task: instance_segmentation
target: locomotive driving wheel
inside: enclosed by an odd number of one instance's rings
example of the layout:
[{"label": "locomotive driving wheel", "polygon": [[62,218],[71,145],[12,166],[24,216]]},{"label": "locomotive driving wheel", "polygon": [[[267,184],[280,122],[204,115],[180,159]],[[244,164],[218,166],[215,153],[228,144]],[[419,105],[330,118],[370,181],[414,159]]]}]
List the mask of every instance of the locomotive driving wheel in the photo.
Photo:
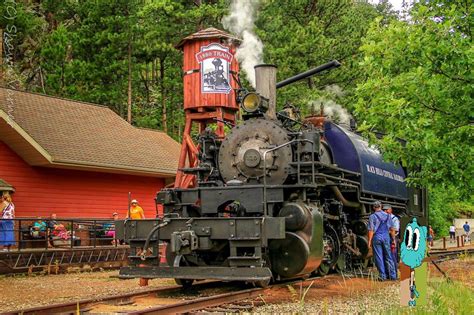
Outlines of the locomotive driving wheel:
[{"label": "locomotive driving wheel", "polygon": [[322,276],[327,275],[334,267],[337,263],[339,259],[341,253],[340,242],[337,234],[333,227],[329,224],[325,224],[324,229],[323,244],[324,248],[323,252],[324,256],[323,260],[318,268],[317,273]]}]

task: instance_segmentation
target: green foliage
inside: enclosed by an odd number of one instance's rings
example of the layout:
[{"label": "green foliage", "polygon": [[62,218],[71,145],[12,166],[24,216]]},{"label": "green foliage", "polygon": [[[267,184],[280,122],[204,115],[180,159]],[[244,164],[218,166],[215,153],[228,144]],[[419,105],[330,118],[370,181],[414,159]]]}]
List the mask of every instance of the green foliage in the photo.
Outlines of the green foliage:
[{"label": "green foliage", "polygon": [[[183,125],[182,100],[182,53],[174,47],[182,38],[196,31],[210,26],[222,28],[221,19],[228,12],[229,0],[156,0],[152,1],[124,0],[98,1],[94,0],[74,1],[43,0],[31,2],[18,2],[14,23],[19,31],[14,43],[16,71],[26,89],[64,97],[107,105],[125,118],[127,109],[128,69],[128,47],[132,49],[132,123],[138,126],[163,129],[178,140]],[[346,0],[297,0],[285,2],[268,0],[261,2],[256,30],[264,43],[266,62],[278,64],[280,80],[333,59],[338,59],[344,63],[343,68],[281,90],[279,97],[280,107],[289,100],[302,108],[304,113],[310,112],[308,103],[322,97],[335,100],[335,96],[321,91],[324,86],[337,83],[346,93],[336,101],[347,105],[356,83],[361,77],[355,67],[360,54],[358,49],[370,23],[380,13],[387,22],[394,17],[386,3],[378,5]],[[0,27],[5,28],[9,21],[0,18]],[[6,7],[0,4],[0,13],[5,13]]]},{"label": "green foliage", "polygon": [[474,200],[467,200],[463,202],[459,202],[461,199],[461,195],[455,185],[444,186],[442,185],[431,185],[429,188],[429,207],[430,211],[429,218],[429,224],[433,227],[438,237],[447,236],[449,231],[449,227],[452,223],[454,219],[459,217],[468,209],[472,209],[474,204]]},{"label": "green foliage", "polygon": [[341,68],[280,89],[278,97],[279,107],[288,101],[300,107],[305,114],[310,112],[308,104],[313,100],[320,98],[322,89],[329,85],[339,85],[345,92],[346,97],[337,100],[348,107],[352,106],[347,102],[357,81],[361,78],[359,71],[355,70],[360,55],[359,47],[371,21],[381,13],[387,20],[393,17],[389,7],[385,4],[378,7],[363,2],[344,0],[326,0],[322,1],[306,0],[282,1],[270,0],[262,7],[258,22],[258,33],[265,45],[264,50],[266,62],[276,64],[278,68],[278,79],[281,80],[334,59],[338,60],[343,64]]},{"label": "green foliage", "polygon": [[[429,186],[448,187],[453,186],[459,198],[470,196],[474,187],[474,141],[473,71],[474,51],[472,43],[473,1],[465,1],[434,1],[418,3],[410,13],[411,17],[410,21],[393,21],[387,26],[378,19],[373,23],[361,48],[364,55],[360,68],[367,80],[357,87],[356,115],[361,123],[360,131],[368,132],[376,130],[384,132],[388,135],[377,142],[384,152],[386,157],[393,161],[400,160],[412,170],[410,182]],[[398,138],[406,139],[406,146],[401,143]]]},{"label": "green foliage", "polygon": [[[20,78],[14,86],[53,95],[107,105],[123,117],[126,117],[128,78],[128,49],[131,48],[133,124],[144,127],[166,129],[173,137],[178,138],[183,125],[182,102],[182,72],[181,67],[182,53],[174,47],[182,38],[202,28],[219,25],[228,5],[222,0],[201,0],[199,5],[192,1],[158,0],[153,1],[123,0],[100,1],[90,0],[81,1],[67,0],[63,1],[43,0],[32,2],[16,2],[14,11],[2,2],[0,6],[0,28],[6,29],[13,24],[16,32],[11,40],[14,61],[7,78]],[[14,13],[14,18],[8,19],[7,9]]]}]

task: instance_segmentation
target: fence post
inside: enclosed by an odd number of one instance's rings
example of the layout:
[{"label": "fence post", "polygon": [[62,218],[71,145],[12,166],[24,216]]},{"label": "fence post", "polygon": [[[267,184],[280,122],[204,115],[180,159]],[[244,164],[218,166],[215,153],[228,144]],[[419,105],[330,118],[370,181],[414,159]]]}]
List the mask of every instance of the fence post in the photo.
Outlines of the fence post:
[{"label": "fence post", "polygon": [[20,251],[22,246],[22,231],[21,226],[22,221],[21,219],[17,220],[19,221],[18,234],[18,251]]},{"label": "fence post", "polygon": [[70,242],[71,242],[70,244],[71,250],[74,246],[74,222],[75,221],[71,220],[71,235]]},{"label": "fence post", "polygon": [[446,237],[443,237],[443,250],[446,250]]},{"label": "fence post", "polygon": [[457,247],[460,247],[460,236],[458,236],[460,235],[456,236]]},{"label": "fence post", "polygon": [[96,228],[96,220],[93,221],[94,238],[93,247],[96,248],[97,231]]},{"label": "fence post", "polygon": [[118,247],[118,241],[116,235],[116,227],[115,220],[113,221],[114,233],[114,243],[115,247]]}]

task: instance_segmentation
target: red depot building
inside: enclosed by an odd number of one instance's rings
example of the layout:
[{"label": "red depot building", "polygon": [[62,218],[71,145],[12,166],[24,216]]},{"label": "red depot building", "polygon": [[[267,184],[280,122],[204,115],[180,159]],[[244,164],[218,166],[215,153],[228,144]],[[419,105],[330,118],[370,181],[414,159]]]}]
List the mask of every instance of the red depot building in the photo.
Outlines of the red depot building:
[{"label": "red depot building", "polygon": [[82,218],[110,218],[113,211],[117,211],[122,218],[126,215],[128,204],[128,193],[131,192],[133,199],[137,199],[148,217],[156,216],[155,196],[157,192],[166,185],[172,183],[176,174],[180,149],[179,144],[163,132],[133,127],[107,107],[32,93],[0,88],[0,178],[15,188],[14,200],[17,217],[47,216],[55,212],[59,217]]}]

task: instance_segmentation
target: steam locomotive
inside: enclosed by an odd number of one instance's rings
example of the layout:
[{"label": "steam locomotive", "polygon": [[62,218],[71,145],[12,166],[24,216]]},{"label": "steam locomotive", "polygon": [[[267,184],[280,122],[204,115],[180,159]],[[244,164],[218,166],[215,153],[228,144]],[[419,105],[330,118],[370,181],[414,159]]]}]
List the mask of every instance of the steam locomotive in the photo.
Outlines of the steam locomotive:
[{"label": "steam locomotive", "polygon": [[[322,115],[300,120],[296,108],[289,106],[280,112],[276,111],[276,90],[317,73],[340,66],[336,60],[283,81],[276,84],[276,67],[271,65],[256,65],[256,92],[241,90],[238,94],[238,101],[243,112],[243,120],[238,126],[233,126],[224,139],[218,139],[211,129],[206,129],[199,137],[199,166],[181,170],[196,175],[197,186],[193,188],[166,188],[157,193],[156,202],[164,207],[164,217],[142,220],[129,220],[117,222],[117,237],[125,240],[131,247],[130,265],[119,270],[121,278],[175,278],[177,283],[186,286],[200,279],[214,279],[251,282],[265,287],[270,281],[308,276],[312,274],[324,275],[333,270],[344,271],[366,267],[368,260],[367,222],[374,200],[391,203],[394,213],[402,217],[412,216],[426,217],[426,191],[420,188],[405,186],[407,170],[396,164],[384,162],[380,152],[347,126],[338,125]],[[160,246],[166,245],[166,266],[160,264]]]}]

